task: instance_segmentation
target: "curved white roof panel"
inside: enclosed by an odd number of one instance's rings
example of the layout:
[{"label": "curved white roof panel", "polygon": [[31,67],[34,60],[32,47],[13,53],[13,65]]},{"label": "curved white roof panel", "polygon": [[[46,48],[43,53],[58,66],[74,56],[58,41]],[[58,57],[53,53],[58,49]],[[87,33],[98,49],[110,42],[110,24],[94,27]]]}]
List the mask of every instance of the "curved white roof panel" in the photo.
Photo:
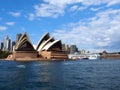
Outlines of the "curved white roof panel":
[{"label": "curved white roof panel", "polygon": [[16,50],[20,50],[21,48],[25,48],[25,50],[34,50],[34,48],[27,34],[28,33],[24,33],[21,37],[17,43],[15,47]]},{"label": "curved white roof panel", "polygon": [[52,46],[56,44],[60,45],[60,50],[61,48],[61,40],[55,40],[57,41],[50,42],[41,50],[49,50]]},{"label": "curved white roof panel", "polygon": [[49,38],[48,40],[44,41],[43,42],[40,46],[39,45],[38,51],[42,51],[42,48],[46,47],[44,46],[46,45],[50,42],[53,42],[54,40],[54,38]]},{"label": "curved white roof panel", "polygon": [[45,41],[49,39],[50,37],[49,33],[46,33],[46,34],[42,36],[42,37],[39,41],[37,45],[36,50],[38,50],[43,41]]}]

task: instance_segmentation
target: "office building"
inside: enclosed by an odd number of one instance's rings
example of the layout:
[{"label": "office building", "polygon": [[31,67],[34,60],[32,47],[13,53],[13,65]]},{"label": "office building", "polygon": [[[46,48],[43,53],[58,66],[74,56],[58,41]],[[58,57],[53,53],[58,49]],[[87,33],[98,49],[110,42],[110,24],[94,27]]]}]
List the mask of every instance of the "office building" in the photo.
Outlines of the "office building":
[{"label": "office building", "polygon": [[11,48],[12,53],[14,49],[14,47],[16,43],[15,41],[12,41]]},{"label": "office building", "polygon": [[78,50],[78,49],[76,45],[71,45],[70,48],[70,54],[72,54],[79,51]]},{"label": "office building", "polygon": [[4,47],[4,43],[2,42],[0,42],[0,48],[2,51]]},{"label": "office building", "polygon": [[4,46],[3,50],[6,51],[10,51],[11,47],[11,39],[9,39],[9,36],[6,36],[4,40]]},{"label": "office building", "polygon": [[65,44],[62,44],[62,51],[66,51],[68,54],[70,50],[69,48],[69,45]]}]

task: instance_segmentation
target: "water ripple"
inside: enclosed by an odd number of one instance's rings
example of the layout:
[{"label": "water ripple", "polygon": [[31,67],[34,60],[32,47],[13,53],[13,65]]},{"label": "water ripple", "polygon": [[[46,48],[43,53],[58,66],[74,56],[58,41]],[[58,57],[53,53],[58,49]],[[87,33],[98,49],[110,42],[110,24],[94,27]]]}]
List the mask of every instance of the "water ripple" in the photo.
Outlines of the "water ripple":
[{"label": "water ripple", "polygon": [[24,65],[18,65],[15,67],[22,68],[26,68],[26,66]]}]

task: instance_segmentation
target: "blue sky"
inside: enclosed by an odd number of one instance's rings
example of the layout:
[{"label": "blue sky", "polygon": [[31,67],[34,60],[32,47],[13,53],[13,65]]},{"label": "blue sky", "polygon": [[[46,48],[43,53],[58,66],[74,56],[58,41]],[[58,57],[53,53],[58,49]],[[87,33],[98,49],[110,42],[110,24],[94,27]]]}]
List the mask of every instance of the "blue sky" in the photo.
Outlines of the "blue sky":
[{"label": "blue sky", "polygon": [[78,49],[97,50],[115,50],[119,51],[120,49],[120,45],[119,47],[120,41],[120,0],[0,0],[0,40],[2,40],[4,36],[9,35],[13,41],[16,37],[17,32],[18,33],[22,33],[26,32],[28,33],[33,44],[36,45],[42,35],[46,33],[46,32],[50,32],[51,36],[56,38],[54,39],[61,39],[63,43],[70,44],[75,44],[80,48]]}]

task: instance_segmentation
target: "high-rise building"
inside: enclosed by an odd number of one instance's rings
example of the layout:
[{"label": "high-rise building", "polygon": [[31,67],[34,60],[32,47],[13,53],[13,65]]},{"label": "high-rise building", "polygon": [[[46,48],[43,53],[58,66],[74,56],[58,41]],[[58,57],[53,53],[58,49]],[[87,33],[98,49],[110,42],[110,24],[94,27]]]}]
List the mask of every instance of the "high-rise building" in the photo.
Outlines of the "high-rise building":
[{"label": "high-rise building", "polygon": [[8,38],[10,37],[6,36],[4,42],[4,46],[3,50],[6,51],[10,51],[11,45],[11,39]]},{"label": "high-rise building", "polygon": [[69,45],[65,44],[62,44],[62,51],[67,51],[65,52],[69,53]]},{"label": "high-rise building", "polygon": [[13,49],[16,43],[15,41],[12,41],[11,47],[11,51],[13,51]]},{"label": "high-rise building", "polygon": [[69,54],[70,50],[69,45],[65,45],[65,49]]},{"label": "high-rise building", "polygon": [[73,54],[73,53],[78,52],[78,49],[76,45],[71,45],[70,48],[70,53]]},{"label": "high-rise building", "polygon": [[1,44],[3,42],[0,42],[0,51],[2,49]]},{"label": "high-rise building", "polygon": [[3,42],[0,42],[0,49],[3,50],[4,44]]},{"label": "high-rise building", "polygon": [[65,44],[62,44],[62,51],[65,51]]},{"label": "high-rise building", "polygon": [[16,42],[18,42],[18,41],[22,35],[23,34],[19,33],[16,35]]}]

